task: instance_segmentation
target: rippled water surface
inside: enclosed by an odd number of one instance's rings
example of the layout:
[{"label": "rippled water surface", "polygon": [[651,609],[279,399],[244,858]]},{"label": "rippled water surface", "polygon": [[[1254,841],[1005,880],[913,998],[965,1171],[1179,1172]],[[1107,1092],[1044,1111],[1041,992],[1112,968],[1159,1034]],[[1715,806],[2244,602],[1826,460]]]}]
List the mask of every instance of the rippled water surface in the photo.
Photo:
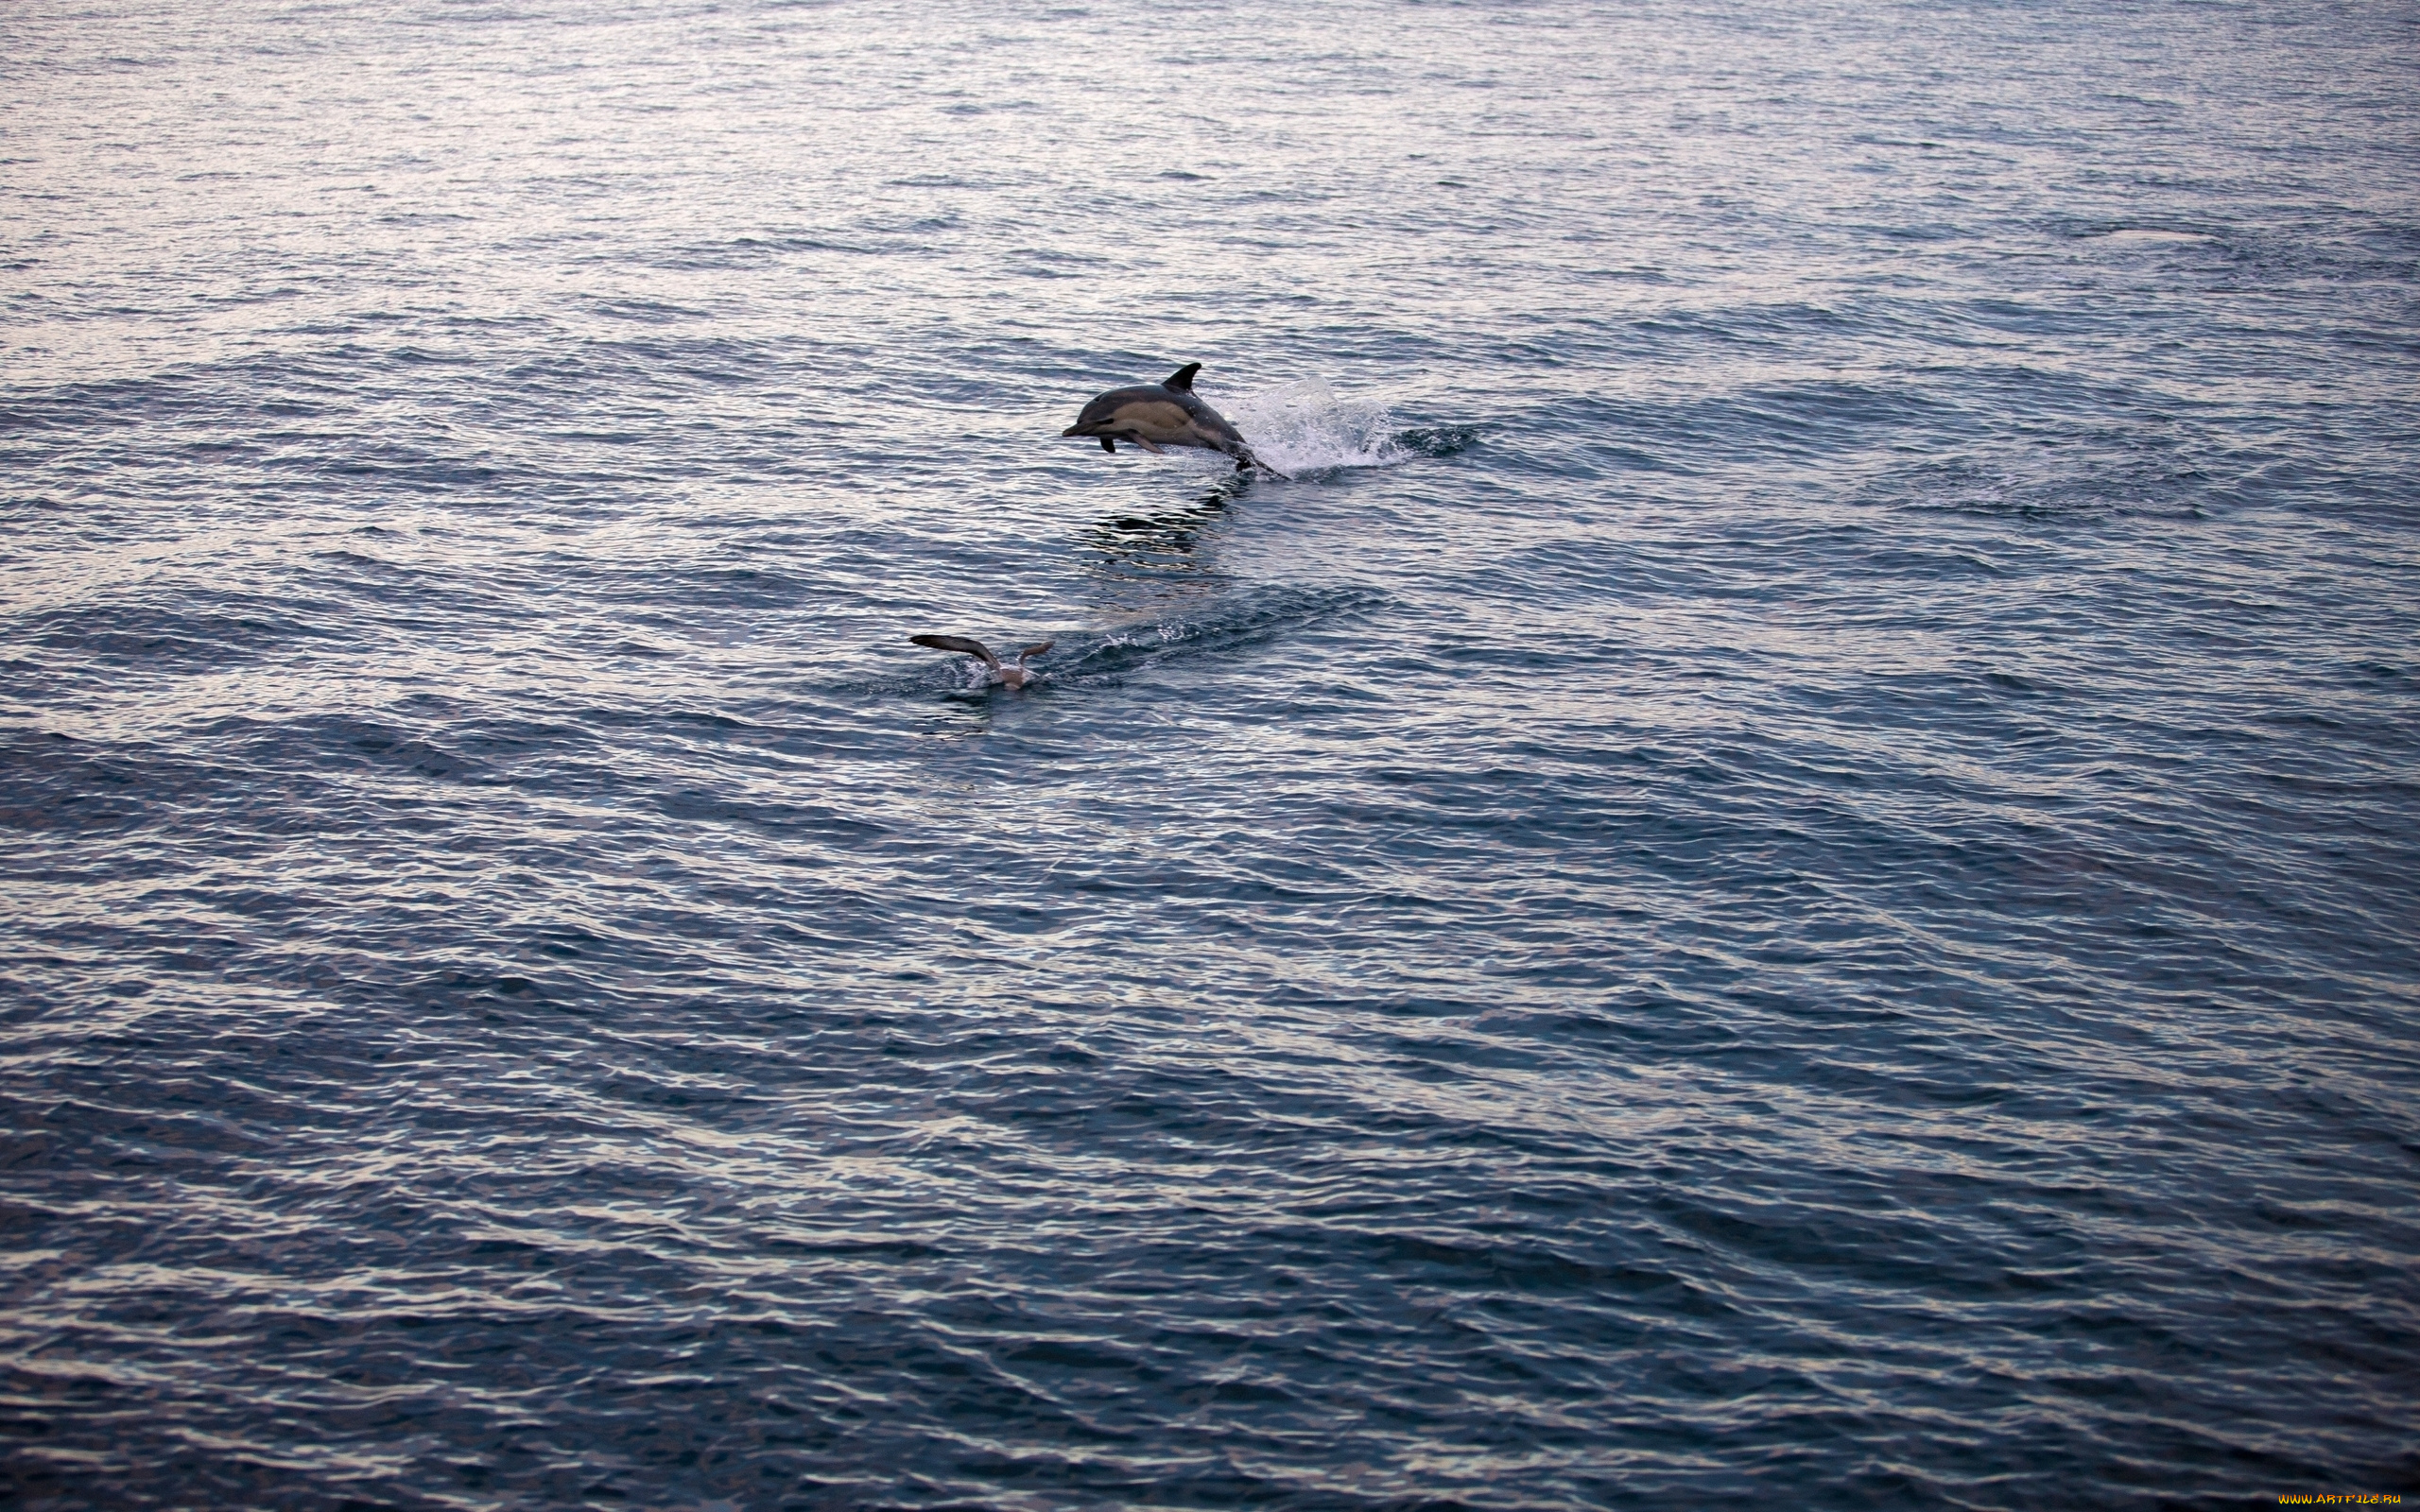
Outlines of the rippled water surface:
[{"label": "rippled water surface", "polygon": [[[0,16],[0,907],[4,1496],[23,1507],[2226,1507],[2298,1492],[2420,1490],[2420,14],[2410,6],[1086,4],[24,4]],[[1060,438],[1088,396],[1201,362],[1200,388],[1288,477]],[[1054,643],[1020,694],[908,635]]]}]

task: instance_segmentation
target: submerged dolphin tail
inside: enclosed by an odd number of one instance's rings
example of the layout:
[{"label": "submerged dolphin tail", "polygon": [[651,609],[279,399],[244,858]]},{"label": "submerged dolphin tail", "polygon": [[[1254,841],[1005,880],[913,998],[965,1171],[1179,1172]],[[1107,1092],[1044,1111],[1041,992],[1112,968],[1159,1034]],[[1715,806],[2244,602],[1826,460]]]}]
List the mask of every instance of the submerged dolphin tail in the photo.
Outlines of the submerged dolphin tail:
[{"label": "submerged dolphin tail", "polygon": [[1193,379],[1201,368],[1201,363],[1196,362],[1185,365],[1164,381],[1162,387],[1170,390],[1187,393],[1191,392]]}]

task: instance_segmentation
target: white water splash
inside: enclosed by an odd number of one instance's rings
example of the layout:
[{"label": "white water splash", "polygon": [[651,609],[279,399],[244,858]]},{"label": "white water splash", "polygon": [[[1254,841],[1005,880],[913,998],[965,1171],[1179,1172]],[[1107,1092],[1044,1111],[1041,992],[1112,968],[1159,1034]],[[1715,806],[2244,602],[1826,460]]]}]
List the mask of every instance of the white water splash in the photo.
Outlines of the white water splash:
[{"label": "white water splash", "polygon": [[1301,476],[1352,467],[1389,467],[1411,455],[1393,441],[1395,422],[1384,404],[1374,400],[1340,397],[1324,379],[1311,377],[1224,401],[1219,407],[1245,436],[1258,457],[1287,475]]}]

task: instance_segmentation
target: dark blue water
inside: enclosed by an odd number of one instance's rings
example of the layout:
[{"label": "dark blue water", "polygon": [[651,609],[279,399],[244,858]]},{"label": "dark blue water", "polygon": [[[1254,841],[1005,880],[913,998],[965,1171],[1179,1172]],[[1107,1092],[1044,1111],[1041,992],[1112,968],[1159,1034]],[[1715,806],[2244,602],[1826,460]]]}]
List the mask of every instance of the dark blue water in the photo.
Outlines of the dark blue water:
[{"label": "dark blue water", "polygon": [[[2288,1493],[2420,1491],[2420,79],[2412,7],[1274,4],[26,4],[0,15],[0,936],[3,1492],[21,1507],[2252,1507]],[[1085,398],[1201,361],[1201,388],[1290,479],[1059,438]],[[1056,643],[1020,695],[908,635]]]}]

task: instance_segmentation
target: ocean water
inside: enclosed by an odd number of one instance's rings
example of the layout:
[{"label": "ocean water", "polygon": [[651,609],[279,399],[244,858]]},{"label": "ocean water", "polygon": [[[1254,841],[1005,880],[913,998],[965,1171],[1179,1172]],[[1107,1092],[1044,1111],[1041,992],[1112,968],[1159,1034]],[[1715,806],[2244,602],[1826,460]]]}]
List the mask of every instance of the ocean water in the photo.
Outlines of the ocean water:
[{"label": "ocean water", "polygon": [[[2420,12],[2411,6],[1407,3],[18,3],[0,15],[0,1497],[18,1507],[2221,1508],[2420,1485]],[[1201,361],[1200,388],[1288,477],[1059,438],[1085,398]],[[1022,694],[908,636],[1053,643]]]}]

